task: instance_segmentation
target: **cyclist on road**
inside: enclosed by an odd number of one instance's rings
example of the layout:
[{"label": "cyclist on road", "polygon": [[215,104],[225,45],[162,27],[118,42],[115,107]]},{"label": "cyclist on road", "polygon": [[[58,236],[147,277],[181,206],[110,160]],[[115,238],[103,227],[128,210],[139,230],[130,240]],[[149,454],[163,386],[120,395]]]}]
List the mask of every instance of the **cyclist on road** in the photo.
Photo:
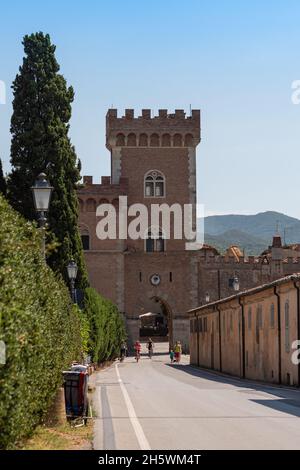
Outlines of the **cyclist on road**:
[{"label": "cyclist on road", "polygon": [[122,342],[120,349],[120,361],[122,362],[126,356],[127,346],[125,342]]},{"label": "cyclist on road", "polygon": [[137,362],[138,362],[140,358],[141,348],[141,344],[138,339],[134,344],[135,354],[135,358]]}]

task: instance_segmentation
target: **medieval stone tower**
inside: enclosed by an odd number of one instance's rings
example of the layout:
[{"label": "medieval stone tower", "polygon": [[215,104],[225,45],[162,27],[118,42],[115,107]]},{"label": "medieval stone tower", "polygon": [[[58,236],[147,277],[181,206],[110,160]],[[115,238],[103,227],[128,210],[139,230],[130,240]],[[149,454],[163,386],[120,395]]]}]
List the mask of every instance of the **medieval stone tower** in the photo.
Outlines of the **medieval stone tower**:
[{"label": "medieval stone tower", "polygon": [[[198,271],[197,254],[186,249],[186,238],[175,239],[171,220],[171,236],[167,239],[159,227],[149,225],[145,239],[133,239],[99,240],[96,235],[97,216],[96,207],[103,202],[111,202],[118,212],[118,196],[127,196],[128,207],[140,202],[150,209],[152,204],[172,204],[177,203],[181,205],[190,204],[195,208],[196,200],[196,147],[200,141],[200,110],[193,110],[188,118],[182,110],[176,110],[174,114],[168,114],[167,110],[159,110],[158,116],[152,117],[150,110],[142,110],[141,116],[135,117],[133,110],[126,110],[124,116],[118,117],[116,109],[109,109],[106,119],[106,144],[111,154],[111,177],[102,177],[101,184],[93,184],[92,177],[84,177],[84,187],[78,191],[80,206],[80,217],[79,222],[91,284],[103,295],[115,302],[125,317],[130,341],[134,341],[141,334],[163,336],[168,336],[171,343],[175,340],[181,340],[184,345],[188,346],[189,327],[187,311],[198,305]],[[151,314],[145,317],[145,324],[141,324],[140,315]],[[195,209],[193,215],[193,227],[197,226]],[[152,235],[156,229],[156,236]]]}]

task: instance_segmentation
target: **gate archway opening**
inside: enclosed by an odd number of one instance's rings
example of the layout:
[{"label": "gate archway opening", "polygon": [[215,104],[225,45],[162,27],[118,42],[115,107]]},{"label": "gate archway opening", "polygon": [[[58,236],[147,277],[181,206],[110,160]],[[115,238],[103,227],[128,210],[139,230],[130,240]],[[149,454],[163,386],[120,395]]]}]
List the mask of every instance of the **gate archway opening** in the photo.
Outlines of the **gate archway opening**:
[{"label": "gate archway opening", "polygon": [[140,340],[147,340],[150,336],[154,341],[165,342],[169,342],[169,348],[173,348],[173,335],[172,312],[167,302],[159,297],[155,296],[147,300],[144,307],[141,308],[140,323]]}]

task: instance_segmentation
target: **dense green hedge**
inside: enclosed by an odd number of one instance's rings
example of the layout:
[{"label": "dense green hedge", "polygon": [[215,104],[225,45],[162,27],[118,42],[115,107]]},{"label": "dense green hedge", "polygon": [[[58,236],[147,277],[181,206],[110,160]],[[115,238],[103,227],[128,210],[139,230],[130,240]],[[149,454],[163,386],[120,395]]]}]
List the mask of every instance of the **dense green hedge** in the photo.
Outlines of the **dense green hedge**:
[{"label": "dense green hedge", "polygon": [[117,308],[113,303],[99,295],[92,287],[85,290],[85,311],[90,323],[90,351],[94,362],[101,363],[105,361],[115,359],[119,354],[121,342],[126,338],[126,333],[123,319]]},{"label": "dense green hedge", "polygon": [[69,365],[71,361],[79,357],[82,347],[80,331],[85,334],[85,342],[87,343],[87,326],[77,309],[71,304],[68,290],[62,280],[56,278],[51,269],[46,266],[40,252],[40,232],[30,223],[25,221],[11,209],[4,198],[0,196],[0,339],[6,343],[7,360],[5,365],[0,365],[0,448],[12,448],[16,442],[30,433],[41,419],[54,398],[57,388],[61,382],[61,371]]}]

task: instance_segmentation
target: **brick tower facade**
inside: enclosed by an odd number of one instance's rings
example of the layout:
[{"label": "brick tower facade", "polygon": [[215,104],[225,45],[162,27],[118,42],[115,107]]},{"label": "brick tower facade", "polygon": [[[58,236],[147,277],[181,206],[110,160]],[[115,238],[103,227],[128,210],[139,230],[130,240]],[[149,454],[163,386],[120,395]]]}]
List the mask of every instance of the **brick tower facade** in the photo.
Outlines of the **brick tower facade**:
[{"label": "brick tower facade", "polygon": [[[164,321],[157,328],[168,333],[170,344],[179,339],[188,349],[189,337],[188,310],[206,303],[208,298],[212,301],[234,294],[232,281],[237,275],[241,291],[299,271],[300,259],[300,245],[283,247],[278,236],[274,238],[272,246],[258,257],[246,256],[236,247],[231,247],[222,255],[213,247],[206,245],[196,251],[186,250],[186,238],[175,239],[171,221],[171,238],[166,240],[160,232],[157,239],[152,238],[152,227],[148,224],[146,239],[123,239],[119,237],[102,240],[97,237],[96,229],[99,218],[96,214],[97,207],[103,203],[111,203],[119,213],[119,196],[126,196],[128,207],[140,202],[149,208],[153,204],[189,204],[196,205],[196,148],[200,141],[200,111],[194,110],[188,118],[181,109],[170,115],[166,110],[159,110],[158,116],[152,118],[149,110],[142,110],[142,116],[134,117],[134,110],[126,110],[124,117],[118,117],[116,109],[109,109],[106,120],[106,144],[111,154],[111,176],[102,177],[101,184],[94,184],[92,176],[84,176],[84,186],[77,191],[80,207],[79,226],[91,285],[100,293],[113,301],[124,315],[130,343],[139,338],[141,322],[139,316],[151,312]],[[196,227],[195,210],[192,219],[192,226]],[[128,224],[133,217],[127,217]]]},{"label": "brick tower facade", "polygon": [[[151,312],[163,317],[167,328],[170,342],[180,340],[188,349],[189,325],[187,311],[198,305],[198,270],[197,255],[195,251],[186,250],[186,238],[174,239],[173,218],[171,218],[170,238],[165,239],[159,227],[153,229],[158,231],[157,238],[152,236],[152,228],[149,224],[146,239],[130,239],[100,240],[96,234],[96,226],[99,220],[96,214],[96,208],[102,203],[112,203],[118,213],[119,207],[118,200],[119,196],[127,196],[128,207],[138,203],[144,204],[150,211],[151,204],[180,204],[181,208],[190,203],[194,207],[192,226],[196,228],[196,148],[200,140],[200,110],[193,110],[188,118],[182,110],[176,110],[174,114],[168,114],[167,110],[159,110],[158,116],[152,117],[150,110],[142,110],[142,115],[135,118],[133,110],[126,110],[124,116],[118,117],[116,109],[109,109],[106,119],[106,145],[111,154],[111,177],[102,177],[101,184],[93,184],[92,177],[84,177],[84,187],[78,191],[80,210],[79,224],[85,250],[85,254],[91,285],[118,305],[119,310],[124,313],[130,343],[139,337],[141,322],[139,316],[145,313]],[[133,219],[129,216],[128,223]]]}]

